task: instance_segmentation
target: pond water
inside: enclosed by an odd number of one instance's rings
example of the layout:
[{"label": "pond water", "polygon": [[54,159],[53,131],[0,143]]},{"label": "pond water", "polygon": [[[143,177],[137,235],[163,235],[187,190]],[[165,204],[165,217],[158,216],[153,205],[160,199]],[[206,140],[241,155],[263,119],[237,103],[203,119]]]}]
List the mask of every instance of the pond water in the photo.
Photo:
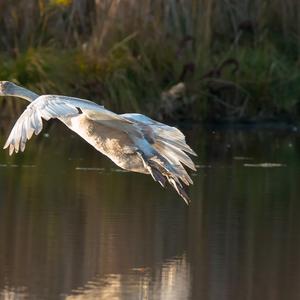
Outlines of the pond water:
[{"label": "pond water", "polygon": [[[170,299],[174,300],[189,299],[231,300],[246,299],[300,299],[300,137],[296,128],[203,128],[199,127],[183,128],[189,142],[199,155],[196,160],[197,172],[193,174],[194,185],[190,190],[192,203],[189,207],[170,189],[164,190],[147,175],[123,172],[83,141],[61,125],[54,123],[45,133],[29,142],[25,153],[9,157],[6,151],[0,150],[0,299],[113,299]],[[9,132],[7,128],[1,133],[0,140],[2,145]]]}]

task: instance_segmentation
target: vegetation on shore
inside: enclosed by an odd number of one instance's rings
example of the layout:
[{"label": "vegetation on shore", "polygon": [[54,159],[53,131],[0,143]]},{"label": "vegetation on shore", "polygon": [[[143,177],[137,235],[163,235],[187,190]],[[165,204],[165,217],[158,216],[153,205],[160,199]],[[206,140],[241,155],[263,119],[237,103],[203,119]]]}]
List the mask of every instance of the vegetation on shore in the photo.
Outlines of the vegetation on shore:
[{"label": "vegetation on shore", "polygon": [[[226,1],[206,0],[147,0],[143,1],[93,0],[15,0],[0,3],[0,80],[11,80],[39,93],[57,93],[92,99],[118,112],[133,111],[146,113],[159,119],[206,121],[232,121],[277,119],[298,120],[300,113],[300,63],[299,59],[300,41],[300,3],[296,0],[261,1],[257,0]],[[0,97],[1,116],[20,112],[19,104]]]}]

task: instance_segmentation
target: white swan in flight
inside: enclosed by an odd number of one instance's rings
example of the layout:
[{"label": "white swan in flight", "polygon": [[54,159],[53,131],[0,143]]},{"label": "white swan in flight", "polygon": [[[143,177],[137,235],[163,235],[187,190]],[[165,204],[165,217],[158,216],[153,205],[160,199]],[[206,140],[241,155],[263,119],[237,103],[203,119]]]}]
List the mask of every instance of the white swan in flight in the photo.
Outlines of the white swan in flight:
[{"label": "white swan in flight", "polygon": [[9,148],[9,154],[20,151],[24,151],[26,142],[32,137],[33,133],[39,134],[43,126],[42,119],[47,120],[54,118],[58,119],[84,139],[97,150],[107,156],[117,165],[123,169],[146,174],[151,174],[154,180],[158,182],[164,187],[167,181],[174,187],[177,192],[184,200],[188,204],[190,200],[184,188],[193,183],[183,164],[196,172],[194,163],[187,154],[197,155],[186,143],[185,136],[178,129],[153,120],[141,114],[131,113],[118,115],[93,102],[83,99],[58,95],[38,95],[9,81],[0,81],[0,96],[13,96],[22,98],[31,102],[16,122],[3,148]]}]

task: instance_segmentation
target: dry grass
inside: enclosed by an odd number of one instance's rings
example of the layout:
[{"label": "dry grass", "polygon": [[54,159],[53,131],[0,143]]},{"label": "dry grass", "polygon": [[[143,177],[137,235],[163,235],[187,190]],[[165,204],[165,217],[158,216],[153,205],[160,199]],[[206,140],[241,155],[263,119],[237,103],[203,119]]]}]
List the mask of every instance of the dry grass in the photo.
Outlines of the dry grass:
[{"label": "dry grass", "polygon": [[299,115],[298,87],[300,83],[298,74],[300,42],[300,2],[296,0],[277,0],[273,1],[245,0],[238,1],[226,0],[222,2],[214,0],[73,0],[20,0],[8,1],[0,0],[0,26],[2,35],[0,41],[0,79],[9,79],[37,90],[51,92],[69,93],[99,101],[118,111],[130,110],[147,112],[153,115],[159,115],[157,108],[161,106],[161,93],[181,81],[186,82],[187,90],[182,103],[193,103],[192,112],[188,113],[186,108],[182,110],[183,118],[206,119],[234,119],[264,117],[281,114]]}]

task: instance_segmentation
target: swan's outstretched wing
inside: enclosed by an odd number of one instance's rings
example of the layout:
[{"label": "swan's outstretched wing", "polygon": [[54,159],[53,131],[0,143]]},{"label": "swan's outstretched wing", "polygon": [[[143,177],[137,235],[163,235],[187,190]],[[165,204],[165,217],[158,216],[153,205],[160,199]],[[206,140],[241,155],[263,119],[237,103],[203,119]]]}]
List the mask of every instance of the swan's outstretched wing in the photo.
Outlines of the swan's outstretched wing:
[{"label": "swan's outstretched wing", "polygon": [[116,127],[121,127],[123,126],[125,131],[132,122],[123,118],[99,105],[90,101],[78,98],[52,95],[44,95],[39,97],[29,105],[27,107],[15,124],[5,144],[4,148],[9,148],[9,154],[11,155],[15,150],[16,154],[19,150],[24,151],[26,142],[28,140],[32,137],[33,133],[39,134],[43,127],[42,119],[47,120],[54,118],[59,118],[72,117],[84,113],[90,118],[99,122],[109,123]]},{"label": "swan's outstretched wing", "polygon": [[142,114],[134,113],[128,113],[120,115],[124,118],[133,122],[140,124],[141,128],[146,138],[150,139],[148,140],[154,139],[154,143],[158,139],[163,139],[171,143],[175,146],[188,153],[192,155],[197,156],[197,154],[187,145],[184,134],[176,127],[169,126],[163,123],[154,120]]},{"label": "swan's outstretched wing", "polygon": [[120,115],[120,116],[136,123],[139,127],[144,136],[155,150],[165,159],[171,164],[173,169],[172,173],[178,178],[187,185],[194,183],[183,166],[184,165],[195,171],[196,171],[194,163],[188,154],[196,156],[196,154],[186,143],[184,134],[180,130],[175,127],[172,127],[154,120],[144,115],[140,114],[133,113],[131,114],[124,114]]}]

